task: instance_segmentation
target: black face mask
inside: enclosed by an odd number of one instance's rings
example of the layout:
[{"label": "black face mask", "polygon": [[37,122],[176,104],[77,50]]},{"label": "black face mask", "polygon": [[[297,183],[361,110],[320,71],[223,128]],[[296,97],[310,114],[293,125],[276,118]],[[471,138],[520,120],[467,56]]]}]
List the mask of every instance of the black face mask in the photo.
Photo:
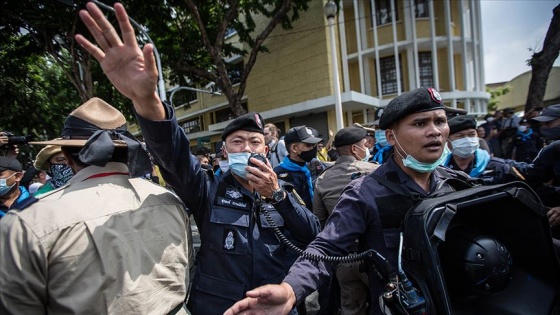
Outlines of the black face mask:
[{"label": "black face mask", "polygon": [[301,152],[299,155],[300,158],[306,162],[310,162],[312,159],[316,157],[317,153],[317,146],[314,147],[314,148],[308,151]]},{"label": "black face mask", "polygon": [[548,140],[555,140],[560,139],[560,127],[555,127],[549,128],[541,127],[540,130],[541,135],[547,139]]}]

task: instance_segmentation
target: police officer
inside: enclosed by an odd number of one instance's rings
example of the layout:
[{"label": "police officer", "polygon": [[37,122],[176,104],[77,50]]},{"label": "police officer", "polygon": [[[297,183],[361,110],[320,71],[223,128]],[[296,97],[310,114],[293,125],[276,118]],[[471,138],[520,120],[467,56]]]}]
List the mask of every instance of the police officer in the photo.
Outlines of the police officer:
[{"label": "police officer", "polygon": [[[527,181],[536,191],[544,205],[552,208],[548,213],[550,223],[554,226],[560,226],[560,104],[547,106],[539,116],[532,119],[541,123],[540,131],[542,136],[546,138],[546,140],[552,142],[541,150],[529,169],[527,176]],[[560,238],[560,228],[555,228],[555,237]]]},{"label": "police officer", "polygon": [[[360,178],[352,182],[346,187],[324,229],[308,247],[305,252],[319,255],[340,256],[347,255],[355,240],[359,238],[361,250],[374,249],[387,258],[396,270],[400,229],[404,215],[411,205],[406,205],[406,199],[387,186],[399,187],[401,191],[428,197],[441,191],[452,191],[448,184],[442,182],[447,175],[435,169],[447,158],[449,151],[446,146],[449,129],[442,99],[438,92],[432,88],[421,88],[403,94],[393,99],[387,106],[380,120],[380,128],[385,130],[387,139],[394,147],[395,152],[392,158],[369,175]],[[301,256],[293,266],[282,284],[265,286],[248,292],[247,298],[239,302],[225,313],[229,315],[241,313],[247,310],[265,309],[272,314],[286,314],[296,304],[328,278],[334,272],[335,266],[328,262],[317,262]],[[381,291],[385,284],[380,282],[370,268],[368,274],[371,291],[370,302],[371,307],[370,314],[377,314],[381,312],[378,302]]]},{"label": "police officer", "polygon": [[[268,283],[279,283],[287,273],[286,248],[277,238],[272,227],[262,213],[266,210],[278,228],[289,239],[307,243],[313,239],[319,230],[319,222],[310,210],[304,208],[294,197],[291,186],[278,180],[269,163],[250,157],[253,152],[265,156],[267,152],[264,135],[264,121],[259,114],[252,112],[234,119],[222,132],[223,152],[229,163],[229,170],[218,179],[211,170],[205,171],[190,150],[190,142],[183,130],[178,124],[172,107],[162,103],[155,90],[158,75],[152,45],[146,45],[141,52],[124,7],[118,3],[114,5],[123,34],[122,39],[96,5],[90,2],[80,16],[97,41],[98,47],[81,35],[77,35],[76,40],[100,62],[103,69],[115,87],[125,96],[131,99],[148,148],[156,161],[167,184],[181,199],[192,212],[200,233],[201,245],[197,259],[197,267],[188,304],[189,310],[194,314],[221,314],[237,300],[242,298],[247,290]],[[255,166],[247,166],[250,161]]]},{"label": "police officer", "polygon": [[302,125],[290,128],[285,134],[284,139],[288,153],[286,157],[274,170],[278,177],[284,181],[290,183],[294,186],[297,193],[301,198],[308,209],[312,209],[313,193],[313,180],[308,163],[315,159],[317,154],[317,144],[323,140],[315,136],[311,128]]},{"label": "police officer", "polygon": [[[367,131],[363,128],[353,126],[344,128],[338,131],[334,139],[334,144],[339,156],[334,165],[323,172],[316,182],[313,206],[313,211],[320,221],[322,227],[324,227],[327,219],[331,214],[344,188],[353,180],[370,173],[377,168],[377,164],[367,162],[368,154],[368,149],[365,145],[366,141]],[[360,263],[341,264],[337,269],[336,277],[340,286],[340,304],[342,314],[367,314],[366,310],[369,293],[367,275],[359,270]],[[349,251],[357,252],[357,246]]]},{"label": "police officer", "polygon": [[465,172],[472,177],[481,179],[487,184],[494,184],[510,182],[516,180],[524,180],[522,172],[526,172],[528,165],[525,163],[493,157],[486,151],[479,148],[479,139],[476,130],[476,121],[474,116],[464,115],[452,117],[448,122],[450,132],[448,144],[452,154],[444,161],[443,165],[452,169]]}]

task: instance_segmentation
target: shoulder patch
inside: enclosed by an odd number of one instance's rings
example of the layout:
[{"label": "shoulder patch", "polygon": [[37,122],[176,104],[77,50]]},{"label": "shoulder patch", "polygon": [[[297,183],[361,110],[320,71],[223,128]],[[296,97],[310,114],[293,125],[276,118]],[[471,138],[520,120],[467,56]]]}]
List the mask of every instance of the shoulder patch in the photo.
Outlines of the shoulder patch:
[{"label": "shoulder patch", "polygon": [[287,173],[279,173],[278,176],[280,178],[284,178],[288,177],[289,174]]}]

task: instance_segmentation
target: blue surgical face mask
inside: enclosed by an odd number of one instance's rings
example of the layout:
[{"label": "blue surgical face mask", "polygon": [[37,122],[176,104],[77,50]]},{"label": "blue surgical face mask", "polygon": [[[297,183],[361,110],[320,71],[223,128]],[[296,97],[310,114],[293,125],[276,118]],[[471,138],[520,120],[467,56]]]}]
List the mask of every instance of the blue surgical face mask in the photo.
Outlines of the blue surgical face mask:
[{"label": "blue surgical face mask", "polygon": [[375,130],[375,135],[376,143],[377,143],[382,147],[384,147],[388,145],[387,138],[386,140],[385,130]]},{"label": "blue surgical face mask", "polygon": [[473,155],[478,148],[479,148],[480,142],[478,137],[465,137],[451,141],[452,147],[452,154],[457,156],[461,158],[467,158]]},{"label": "blue surgical face mask", "polygon": [[250,153],[246,152],[243,152],[239,153],[227,153],[228,155],[228,162],[230,170],[235,174],[240,177],[244,179],[246,179],[247,170],[246,169],[250,155]]},{"label": "blue surgical face mask", "polygon": [[[428,173],[433,171],[440,165],[444,163],[448,156],[451,152],[445,143],[444,145],[444,149],[439,159],[432,163],[427,163],[416,160],[414,157],[406,153],[400,144],[397,139],[396,134],[393,133],[397,144],[400,148],[406,155],[406,158],[403,158],[402,161],[404,166],[412,169],[417,171],[421,173]],[[402,157],[402,156],[398,150],[395,151]]]},{"label": "blue surgical face mask", "polygon": [[11,186],[7,186],[7,179],[8,179],[14,176],[17,173],[15,173],[10,176],[6,178],[0,178],[0,197],[4,196],[5,195],[15,186],[16,182],[14,182]]}]

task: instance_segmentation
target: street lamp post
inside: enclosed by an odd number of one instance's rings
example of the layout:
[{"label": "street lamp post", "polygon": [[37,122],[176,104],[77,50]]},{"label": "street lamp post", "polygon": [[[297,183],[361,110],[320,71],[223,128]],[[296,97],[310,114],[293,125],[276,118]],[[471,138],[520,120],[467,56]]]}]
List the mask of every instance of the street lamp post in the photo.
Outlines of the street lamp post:
[{"label": "street lamp post", "polygon": [[331,49],[331,53],[333,69],[334,91],[335,105],[336,125],[337,131],[344,127],[343,120],[342,111],[341,96],[339,79],[338,66],[336,47],[335,41],[334,24],[334,20],[338,10],[337,5],[331,0],[329,0],[324,7],[324,13],[327,20],[329,24],[330,35]]}]

